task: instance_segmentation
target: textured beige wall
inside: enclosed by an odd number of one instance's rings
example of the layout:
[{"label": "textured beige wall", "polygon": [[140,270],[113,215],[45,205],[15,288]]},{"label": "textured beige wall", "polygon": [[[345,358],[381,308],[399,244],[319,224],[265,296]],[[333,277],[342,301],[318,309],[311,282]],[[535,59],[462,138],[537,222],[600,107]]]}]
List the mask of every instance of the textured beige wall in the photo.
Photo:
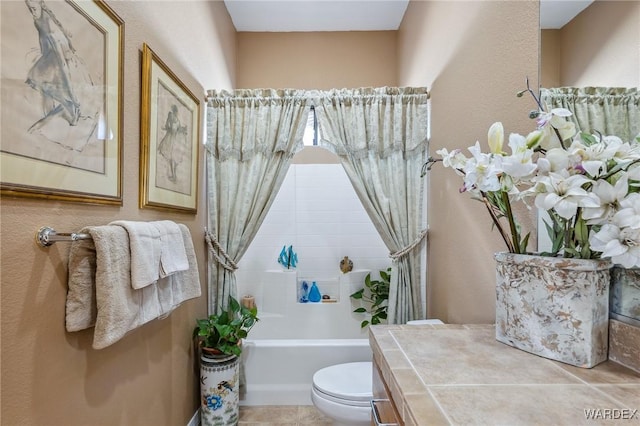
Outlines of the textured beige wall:
[{"label": "textured beige wall", "polygon": [[[363,32],[264,33],[242,32],[238,33],[238,61],[237,88],[259,88],[263,87],[280,88],[320,89],[393,86],[397,85],[396,68],[396,46],[397,32],[393,31]],[[310,164],[338,163],[337,156],[321,147],[306,147],[293,158],[293,163]]]},{"label": "textured beige wall", "polygon": [[237,80],[237,88],[258,88],[263,87],[309,89],[319,89],[393,86],[397,85],[396,31],[365,32],[263,33],[242,32],[237,34],[238,45]]},{"label": "textured beige wall", "polygon": [[540,70],[540,87],[550,88],[561,86],[560,79],[560,34],[561,30],[555,29],[541,30],[541,47]]},{"label": "textured beige wall", "polygon": [[[399,47],[399,86],[428,86],[431,90],[432,113],[431,154],[442,147],[466,149],[478,140],[486,146],[487,129],[495,121],[502,121],[506,132],[528,133],[534,127],[527,114],[535,106],[532,99],[515,97],[515,93],[525,87],[525,77],[529,78],[534,89],[538,82],[539,10],[537,1],[500,2],[496,1],[431,1],[410,3],[398,35]],[[505,249],[497,231],[492,232],[490,219],[482,204],[458,192],[462,180],[451,170],[436,164],[429,177],[428,218],[430,228],[428,241],[428,315],[453,323],[491,323],[495,321],[495,271],[494,252]],[[524,222],[531,227],[534,221],[529,215]]]},{"label": "textured beige wall", "polygon": [[598,0],[588,7],[561,30],[560,63],[560,85],[567,86],[640,87],[640,1],[608,1]]},{"label": "textured beige wall", "polygon": [[[203,169],[200,165],[198,215],[138,209],[141,47],[145,41],[201,101],[206,88],[229,88],[234,85],[235,63],[235,32],[223,3],[194,1],[110,2],[109,3],[125,22],[123,197],[123,207],[81,205],[73,203],[4,197],[1,201],[1,365],[2,425],[185,425],[198,407],[199,389],[190,342],[195,318],[206,314],[205,252],[202,235],[205,214]],[[194,240],[203,288],[203,297],[183,304],[166,319],[149,323],[108,348],[97,350],[91,349],[92,331],[66,333],[64,318],[69,243],[59,243],[49,248],[41,248],[34,243],[34,232],[43,225],[52,226],[60,232],[76,231],[86,225],[102,225],[116,219],[145,220],[169,219],[188,225]]]},{"label": "textured beige wall", "polygon": [[[194,237],[204,287],[205,250],[200,238],[204,219],[204,200],[201,196],[197,216],[138,209],[140,46],[146,41],[191,90],[198,95],[208,88],[255,87],[327,88],[372,86],[427,85],[433,89],[433,148],[471,145],[477,138],[482,140],[490,123],[501,118],[508,130],[527,131],[529,122],[522,119],[531,104],[513,97],[527,76],[537,82],[537,3],[495,2],[412,2],[400,33],[235,34],[222,2],[176,1],[130,2],[108,2],[126,22],[123,190],[123,207],[88,206],[69,203],[3,198],[0,208],[2,278],[1,298],[2,424],[39,425],[176,425],[185,424],[196,409],[198,385],[189,344],[193,319],[206,313],[205,297],[184,304],[166,320],[151,322],[109,348],[99,351],[91,350],[91,332],[65,333],[64,324],[68,243],[60,243],[46,250],[36,247],[32,236],[40,226],[50,225],[61,231],[73,231],[90,224],[103,224],[116,219],[143,220],[169,219],[188,224]],[[493,315],[493,252],[502,249],[500,239],[490,229],[486,213],[475,203],[456,193],[459,182],[450,174],[438,169],[432,176],[430,201],[431,232],[429,252],[431,293],[430,313],[450,322],[491,322]]]}]

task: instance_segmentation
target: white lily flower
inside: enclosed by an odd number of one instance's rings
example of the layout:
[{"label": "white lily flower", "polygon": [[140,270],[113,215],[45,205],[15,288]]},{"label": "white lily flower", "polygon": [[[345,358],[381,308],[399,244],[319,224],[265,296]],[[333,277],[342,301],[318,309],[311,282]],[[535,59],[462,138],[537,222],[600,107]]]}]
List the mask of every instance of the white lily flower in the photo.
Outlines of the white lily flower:
[{"label": "white lily flower", "polygon": [[533,154],[533,150],[527,148],[527,142],[525,137],[519,134],[511,133],[509,139],[509,145],[512,152],[512,156],[504,157],[502,161],[502,168],[505,173],[516,179],[529,176],[534,173],[537,167],[535,163],[532,162]]},{"label": "white lily flower", "polygon": [[613,224],[604,224],[598,233],[590,233],[589,243],[592,250],[600,252],[602,257],[610,257],[613,262],[621,265],[626,268],[640,267],[640,229],[635,229],[627,228],[621,229]]},{"label": "white lily flower", "polygon": [[640,143],[636,142],[626,142],[622,141],[619,137],[611,135],[606,135],[608,136],[603,136],[602,141],[612,148],[615,148],[615,152],[613,155],[613,159],[617,162],[627,162],[636,160],[640,159]]},{"label": "white lily flower", "polygon": [[570,121],[564,119],[559,116],[554,116],[550,122],[551,126],[558,130],[562,139],[562,140],[566,140],[572,137],[576,134],[576,127],[574,123]]},{"label": "white lily flower", "polygon": [[481,153],[479,142],[476,142],[476,144],[468,149],[474,155],[466,164],[464,170],[464,188],[468,191],[475,191],[477,190],[487,192],[492,191],[496,191],[500,189],[499,175],[502,171],[500,165],[502,157]]},{"label": "white lily flower", "polygon": [[616,213],[611,221],[620,227],[626,227],[636,229],[640,229],[640,193],[632,193],[622,200],[620,202],[620,210]]},{"label": "white lily flower", "polygon": [[491,153],[496,154],[501,154],[504,141],[504,131],[503,126],[501,122],[496,122],[491,125],[488,131],[488,142]]},{"label": "white lily flower", "polygon": [[636,213],[640,215],[640,193],[631,193],[624,199],[620,203],[622,208],[629,208],[633,209]]},{"label": "white lily flower", "polygon": [[[510,154],[504,152],[504,128],[501,122],[494,122],[487,134],[490,152],[482,154],[479,141],[468,150],[472,155],[469,159],[458,150],[450,152],[446,149],[438,150],[444,166],[452,168],[463,177],[463,191],[501,211],[508,219],[510,230],[492,215],[494,225],[498,227],[508,248],[516,252],[523,251],[523,247],[515,247],[510,238],[522,239],[513,210],[507,211],[502,204],[507,196],[511,202],[526,201],[527,196],[535,196],[535,206],[549,212],[554,223],[551,235],[554,242],[565,235],[577,244],[570,247],[557,247],[560,252],[564,249],[567,256],[611,257],[614,262],[627,266],[631,265],[640,266],[640,144],[640,138],[627,143],[614,136],[576,134],[576,126],[568,118],[573,114],[564,107],[538,113],[538,128],[525,136],[515,133],[509,135]],[[583,231],[585,223],[589,233],[588,243]],[[515,236],[509,235],[515,228]]]},{"label": "white lily flower", "polygon": [[[543,133],[543,137],[541,138],[540,145],[543,149],[547,150],[558,147],[562,147],[561,141],[567,140],[576,134],[575,124],[572,122],[565,119],[573,114],[570,111],[564,108],[554,108],[549,112],[541,113],[538,118],[538,127]],[[559,133],[561,140],[557,139]]]},{"label": "white lily flower", "polygon": [[589,242],[592,249],[603,253],[604,257],[616,256],[625,252],[624,247],[619,243],[620,239],[620,228],[612,224],[606,224],[601,227],[600,231],[591,233],[589,237]]},{"label": "white lily flower", "polygon": [[539,114],[538,119],[538,126],[543,127],[549,123],[553,118],[554,116],[561,117],[569,117],[573,115],[571,111],[565,108],[554,108],[547,112],[543,112]]},{"label": "white lily flower", "polygon": [[[557,172],[561,170],[566,170],[570,168],[570,157],[569,153],[565,150],[561,148],[553,148],[548,150],[544,158],[549,164],[549,172]],[[543,159],[541,158],[539,161]]]},{"label": "white lily flower", "polygon": [[539,177],[537,187],[538,194],[535,200],[535,205],[545,211],[554,210],[557,214],[565,219],[569,219],[575,216],[577,211],[578,207],[598,207],[600,204],[600,200],[595,194],[587,192],[581,185],[591,181],[583,175],[570,175],[565,170],[559,173],[551,173],[547,176]]},{"label": "white lily flower", "polygon": [[541,157],[537,159],[537,167],[539,175],[540,176],[548,176],[551,171],[551,164],[548,160],[547,158]]},{"label": "white lily flower", "polygon": [[640,181],[640,163],[638,163],[631,165],[627,170],[627,174],[629,179],[631,180]]},{"label": "white lily flower", "polygon": [[572,154],[580,157],[582,162],[581,168],[587,172],[591,177],[596,178],[607,173],[607,163],[614,159],[622,142],[619,138],[603,138],[600,142],[589,145],[585,145],[577,137],[569,149]]},{"label": "white lily flower", "polygon": [[446,148],[439,149],[435,152],[442,157],[444,167],[450,167],[459,170],[463,169],[465,165],[468,160],[462,153],[460,149],[455,149],[450,154]]},{"label": "white lily flower", "polygon": [[597,207],[585,207],[582,213],[582,217],[586,220],[589,225],[603,224],[609,222],[621,207],[621,201],[624,200],[628,192],[628,179],[624,176],[616,182],[615,186],[604,180],[598,180],[593,184],[592,191],[600,199],[601,205]]}]

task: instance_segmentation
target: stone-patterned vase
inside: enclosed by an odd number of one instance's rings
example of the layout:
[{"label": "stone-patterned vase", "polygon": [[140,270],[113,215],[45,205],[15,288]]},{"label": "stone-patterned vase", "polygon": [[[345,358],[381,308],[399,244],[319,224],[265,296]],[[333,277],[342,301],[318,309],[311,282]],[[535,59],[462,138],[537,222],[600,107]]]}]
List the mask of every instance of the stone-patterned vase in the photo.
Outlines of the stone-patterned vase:
[{"label": "stone-patterned vase", "polygon": [[201,426],[228,426],[237,425],[239,417],[239,357],[233,355],[229,356],[212,358],[213,357],[201,356],[200,371],[201,403]]},{"label": "stone-patterned vase", "polygon": [[619,319],[623,320],[627,318],[638,320],[640,321],[640,268],[631,268],[629,269],[616,265],[611,269],[610,312],[616,315],[626,317]]},{"label": "stone-patterned vase", "polygon": [[605,260],[587,260],[504,253],[496,253],[495,258],[497,263],[496,337],[498,341],[537,355],[580,367],[591,368],[607,359],[608,344],[609,289],[611,261]]}]

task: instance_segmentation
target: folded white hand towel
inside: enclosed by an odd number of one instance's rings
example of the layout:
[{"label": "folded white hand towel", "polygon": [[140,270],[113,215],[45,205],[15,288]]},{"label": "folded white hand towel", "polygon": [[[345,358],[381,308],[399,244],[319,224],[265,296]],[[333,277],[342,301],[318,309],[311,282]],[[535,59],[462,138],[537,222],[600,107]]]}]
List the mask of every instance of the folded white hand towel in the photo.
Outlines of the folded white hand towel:
[{"label": "folded white hand towel", "polygon": [[160,231],[157,226],[150,222],[126,221],[114,221],[109,224],[123,227],[128,233],[131,258],[131,284],[133,289],[140,289],[149,285],[157,281],[160,277],[160,263],[162,242],[160,236]]},{"label": "folded white hand towel", "polygon": [[185,271],[179,272],[168,277],[172,279],[173,307],[174,310],[181,302],[201,296],[201,289],[200,276],[194,248],[190,232],[187,226],[179,224],[179,228],[181,232],[185,249],[186,256],[189,268]]},{"label": "folded white hand towel", "polygon": [[160,277],[162,278],[179,271],[184,271],[189,269],[189,264],[185,250],[185,246],[183,240],[183,235],[177,223],[165,219],[164,221],[159,221],[151,222],[159,231],[161,243],[160,266]]},{"label": "folded white hand towel", "polygon": [[157,291],[156,297],[158,302],[159,310],[158,320],[165,318],[184,301],[201,296],[201,287],[198,267],[194,249],[189,229],[184,224],[178,224],[181,235],[181,244],[185,246],[186,257],[188,261],[188,266],[187,270],[178,272],[159,280],[154,287]]}]

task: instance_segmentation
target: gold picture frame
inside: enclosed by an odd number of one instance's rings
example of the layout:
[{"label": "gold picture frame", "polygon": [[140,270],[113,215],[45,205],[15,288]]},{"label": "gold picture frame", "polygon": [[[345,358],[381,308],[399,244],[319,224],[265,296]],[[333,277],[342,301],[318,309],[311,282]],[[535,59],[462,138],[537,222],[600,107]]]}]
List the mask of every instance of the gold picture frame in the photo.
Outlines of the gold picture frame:
[{"label": "gold picture frame", "polygon": [[0,104],[0,195],[50,199],[95,204],[122,205],[122,176],[124,33],[124,21],[102,0],[28,0],[24,2],[1,2],[0,48],[2,98]]},{"label": "gold picture frame", "polygon": [[200,132],[200,102],[152,50],[145,42],[142,53],[141,145],[140,162],[140,208],[151,208],[196,213],[197,207],[199,138]]}]

